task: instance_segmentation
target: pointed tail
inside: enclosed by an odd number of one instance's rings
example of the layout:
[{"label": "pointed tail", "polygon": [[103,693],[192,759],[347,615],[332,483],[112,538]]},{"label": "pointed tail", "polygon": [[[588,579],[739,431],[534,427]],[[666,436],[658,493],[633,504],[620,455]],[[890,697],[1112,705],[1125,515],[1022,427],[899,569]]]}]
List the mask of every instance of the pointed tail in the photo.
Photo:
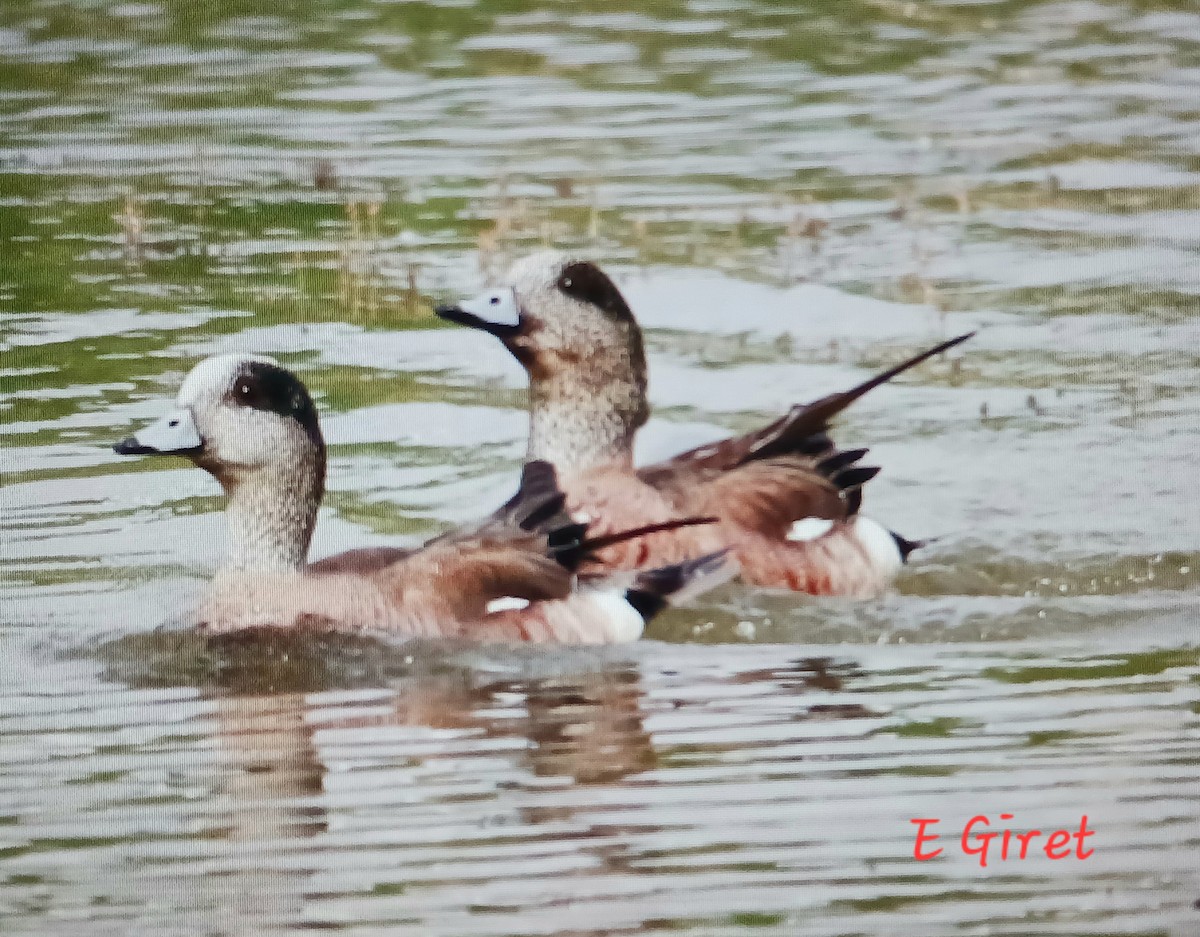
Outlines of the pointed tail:
[{"label": "pointed tail", "polygon": [[907,562],[910,556],[914,551],[922,549],[943,538],[937,537],[933,537],[916,540],[910,540],[895,532],[888,530],[899,551],[903,562]]},{"label": "pointed tail", "polygon": [[737,570],[727,560],[728,550],[721,550],[685,562],[640,572],[625,593],[626,600],[647,622],[669,605],[682,603],[730,579]]},{"label": "pointed tail", "polygon": [[823,435],[833,417],[871,391],[911,368],[973,337],[977,333],[969,332],[943,342],[888,369],[847,391],[832,394],[807,404],[797,405],[783,418],[760,433],[760,437],[741,460],[745,462],[808,449],[820,450],[821,444],[829,445]]}]

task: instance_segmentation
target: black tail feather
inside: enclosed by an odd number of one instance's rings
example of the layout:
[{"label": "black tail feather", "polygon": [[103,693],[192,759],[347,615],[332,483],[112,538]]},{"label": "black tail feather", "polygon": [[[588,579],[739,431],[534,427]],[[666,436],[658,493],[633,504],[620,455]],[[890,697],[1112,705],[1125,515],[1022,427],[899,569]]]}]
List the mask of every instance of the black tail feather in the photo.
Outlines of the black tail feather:
[{"label": "black tail feather", "polygon": [[848,450],[839,452],[820,462],[817,467],[819,471],[828,476],[833,476],[842,469],[847,467],[858,461],[867,454],[868,448]]},{"label": "black tail feather", "polygon": [[834,483],[842,490],[861,487],[873,478],[881,471],[880,467],[871,466],[869,467],[857,467],[846,469],[836,474],[833,478]]},{"label": "black tail feather", "polygon": [[566,540],[557,545],[551,537],[551,553],[560,564],[569,569],[574,570],[586,560],[592,558],[600,550],[613,545],[659,532],[669,531],[691,526],[707,525],[717,522],[717,517],[689,517],[651,524],[593,538],[583,538],[587,525],[575,525],[583,528],[577,541]]},{"label": "black tail feather", "polygon": [[894,531],[889,532],[899,551],[903,562],[907,562],[910,554],[916,550],[923,548],[933,541],[933,538],[922,540],[909,540]]}]

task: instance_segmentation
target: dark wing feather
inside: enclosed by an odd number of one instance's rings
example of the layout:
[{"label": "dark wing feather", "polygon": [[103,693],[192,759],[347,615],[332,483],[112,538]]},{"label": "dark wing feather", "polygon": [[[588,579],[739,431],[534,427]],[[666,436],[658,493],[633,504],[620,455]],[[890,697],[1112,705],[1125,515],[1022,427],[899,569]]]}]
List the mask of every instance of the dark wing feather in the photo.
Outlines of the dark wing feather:
[{"label": "dark wing feather", "polygon": [[953,338],[924,351],[846,391],[829,395],[809,404],[794,406],[786,416],[757,434],[758,438],[745,455],[744,459],[760,459],[793,452],[811,453],[804,451],[812,448],[823,435],[834,417],[869,392],[894,378],[905,371],[971,338],[976,333],[970,332]]},{"label": "dark wing feather", "polygon": [[529,603],[566,598],[573,589],[573,574],[546,552],[544,539],[526,533],[523,539],[513,538],[443,541],[429,547],[405,564],[405,575],[435,596],[448,607],[455,618],[462,621],[479,621],[487,612],[487,605],[494,600],[507,597],[525,600]]},{"label": "dark wing feather", "polygon": [[553,465],[541,460],[534,460],[524,464],[517,493],[480,524],[450,531],[428,542],[427,547],[449,544],[460,544],[477,540],[518,544],[541,544],[540,551],[544,553],[552,546],[565,557],[571,556],[570,547],[582,543],[587,526],[573,520],[565,509],[565,495],[559,487]]},{"label": "dark wing feather", "polygon": [[431,541],[430,545],[480,539],[498,542],[537,542],[540,550],[568,570],[573,571],[605,547],[661,531],[714,523],[715,516],[687,517],[621,531],[590,539],[586,537],[588,525],[577,521],[567,512],[565,493],[559,488],[556,473],[552,465],[544,460],[532,460],[523,467],[521,480],[517,493],[480,527],[450,533]]}]

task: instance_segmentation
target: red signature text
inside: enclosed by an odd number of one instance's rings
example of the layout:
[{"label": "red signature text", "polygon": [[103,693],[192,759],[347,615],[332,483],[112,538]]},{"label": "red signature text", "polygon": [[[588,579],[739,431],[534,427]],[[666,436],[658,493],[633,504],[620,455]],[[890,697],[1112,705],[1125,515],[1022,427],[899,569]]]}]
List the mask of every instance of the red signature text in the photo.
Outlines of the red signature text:
[{"label": "red signature text", "polygon": [[[952,840],[963,855],[978,857],[980,866],[986,868],[990,857],[1003,861],[1028,859],[1032,853],[1041,853],[1053,860],[1072,858],[1083,860],[1089,858],[1095,849],[1085,847],[1085,840],[1095,834],[1088,826],[1088,817],[1084,814],[1076,830],[1059,829],[1047,832],[1037,829],[1016,832],[1005,825],[994,828],[987,815],[977,815],[970,818],[962,828],[961,835]],[[942,822],[939,818],[915,818],[909,821],[917,827],[913,853],[914,858],[920,861],[930,860],[943,853],[944,847],[931,845],[944,837],[931,829]],[[1014,814],[1001,813],[998,820],[1005,821],[1014,819]]]}]

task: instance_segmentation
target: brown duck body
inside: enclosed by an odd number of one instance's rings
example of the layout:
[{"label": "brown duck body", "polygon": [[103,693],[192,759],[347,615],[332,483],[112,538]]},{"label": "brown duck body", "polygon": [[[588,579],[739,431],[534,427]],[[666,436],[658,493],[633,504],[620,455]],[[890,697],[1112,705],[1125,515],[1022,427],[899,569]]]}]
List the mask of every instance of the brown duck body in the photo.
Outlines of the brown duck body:
[{"label": "brown duck body", "polygon": [[859,397],[905,370],[969,337],[964,335],[922,353],[844,393],[799,406],[762,429],[686,452],[658,464],[635,468],[632,452],[636,433],[648,417],[646,362],[640,329],[623,297],[609,278],[593,264],[546,252],[517,262],[503,287],[461,305],[438,309],[440,316],[495,334],[526,369],[530,379],[530,431],[528,456],[555,464],[571,511],[599,531],[701,513],[719,518],[713,527],[674,530],[615,547],[601,554],[610,569],[636,569],[683,560],[716,549],[728,549],[746,582],[820,595],[867,597],[883,592],[915,545],[860,514],[861,488],[879,469],[857,465],[867,450],[839,451],[826,433],[832,418]]},{"label": "brown duck body", "polygon": [[579,573],[594,549],[637,532],[592,541],[586,538],[587,525],[570,518],[552,466],[538,460],[526,464],[516,496],[478,526],[441,536],[419,549],[373,548],[349,551],[308,565],[306,558],[324,486],[325,450],[311,399],[299,379],[267,358],[223,356],[202,361],[185,380],[174,412],[115,446],[119,454],[181,454],[216,477],[226,492],[231,549],[196,617],[200,629],[220,634],[260,627],[390,631],[407,636],[480,640],[597,643],[633,640],[668,599],[720,569],[719,556],[622,577]]},{"label": "brown duck body", "polygon": [[[197,614],[201,629],[215,634],[261,627],[306,628],[321,630],[390,632],[410,637],[510,642],[551,642],[581,644],[617,643],[637,639],[644,623],[631,608],[621,609],[619,595],[568,589],[561,598],[538,600],[488,612],[486,603],[473,603],[475,586],[466,579],[475,570],[455,558],[450,570],[430,568],[431,559],[393,564],[383,569],[363,572],[274,574],[222,573],[214,580],[210,594]],[[445,591],[435,591],[430,583],[442,581]],[[461,583],[467,586],[461,593],[456,591]]]},{"label": "brown duck body", "polygon": [[[549,545],[558,530],[583,528],[563,513],[561,492],[555,513],[530,531],[519,516],[497,517],[484,532],[452,532],[413,552],[389,548],[356,550],[326,558],[295,572],[258,572],[225,568],[216,577],[197,618],[203,630],[220,633],[263,627],[388,631],[411,637],[513,642],[550,642],[580,644],[616,643],[638,638],[650,609],[633,596],[654,602],[718,566],[711,554],[699,563],[664,564],[679,576],[666,591],[647,576],[612,577],[601,572],[577,573],[579,560],[592,558],[584,540],[579,556],[565,558]],[[526,469],[526,479],[534,472],[553,472],[546,463],[531,463]],[[530,506],[544,511],[545,500]],[[516,497],[526,498],[526,483]]]}]

